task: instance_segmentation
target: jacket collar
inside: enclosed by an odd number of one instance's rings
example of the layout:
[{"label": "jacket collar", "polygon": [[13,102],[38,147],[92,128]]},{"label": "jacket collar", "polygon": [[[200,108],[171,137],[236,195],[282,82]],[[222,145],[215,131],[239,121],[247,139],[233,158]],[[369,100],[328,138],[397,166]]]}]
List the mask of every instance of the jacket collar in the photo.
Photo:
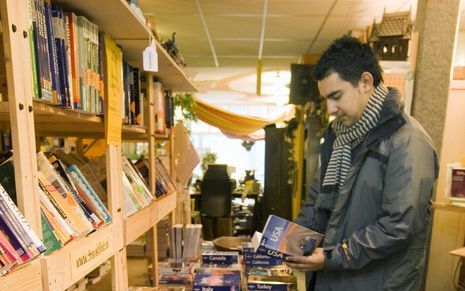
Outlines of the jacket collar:
[{"label": "jacket collar", "polygon": [[[380,119],[377,126],[372,130],[368,133],[363,144],[366,146],[370,146],[378,141],[383,138],[389,137],[397,130],[406,123],[406,122],[402,114],[404,106],[401,100],[401,97],[398,90],[394,88],[388,87],[389,92],[385,99],[382,109],[380,113]],[[325,145],[329,145],[330,153],[331,153],[333,144],[335,139],[335,134],[330,124],[325,135]]]}]

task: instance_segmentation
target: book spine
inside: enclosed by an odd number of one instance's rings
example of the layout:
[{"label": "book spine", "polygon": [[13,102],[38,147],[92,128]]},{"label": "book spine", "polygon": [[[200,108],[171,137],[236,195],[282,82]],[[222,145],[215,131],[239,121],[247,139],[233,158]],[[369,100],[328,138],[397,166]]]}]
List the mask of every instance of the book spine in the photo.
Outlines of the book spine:
[{"label": "book spine", "polygon": [[67,16],[68,18],[67,25],[67,31],[69,31],[69,43],[71,71],[72,81],[73,101],[73,105],[74,109],[82,109],[81,104],[80,84],[79,79],[79,60],[78,43],[77,20],[77,16],[72,12],[68,12]]},{"label": "book spine", "polygon": [[80,171],[75,165],[72,165],[65,170],[69,173],[70,173],[75,182],[82,183],[82,189],[83,189],[88,193],[86,193],[89,199],[95,204],[97,208],[104,218],[106,223],[108,223],[111,221],[111,217],[108,211],[91,187]]},{"label": "book spine", "polygon": [[[16,238],[17,238],[21,245],[24,250],[30,251],[30,248],[34,246],[33,245],[32,240],[23,232],[19,223],[7,205],[7,202],[2,199],[0,202],[0,215],[5,218],[4,219],[5,223]],[[37,253],[37,251],[34,252]]]},{"label": "book spine", "polygon": [[36,40],[34,30],[33,22],[35,18],[35,11],[34,7],[33,0],[28,0],[27,3],[28,7],[29,21],[28,36],[29,34],[29,47],[31,58],[32,79],[33,91],[33,98],[40,99],[39,90],[39,86],[38,73],[37,62],[36,55],[37,57]]},{"label": "book spine", "polygon": [[52,98],[52,86],[51,75],[50,60],[48,42],[46,30],[45,17],[45,11],[44,4],[43,0],[36,0],[37,4],[37,18],[39,42],[39,61],[42,63],[41,78],[42,99],[49,101],[53,101]]},{"label": "book spine", "polygon": [[68,238],[61,241],[64,243],[74,236],[77,236],[77,230],[73,229],[71,224],[70,224],[65,221],[67,215],[62,211],[60,207],[55,207],[54,201],[40,188],[39,189],[40,201],[44,208],[48,211],[55,221],[60,227],[64,235],[59,237],[66,238],[64,237]]},{"label": "book spine", "polygon": [[41,212],[41,219],[42,233],[46,248],[46,250],[45,254],[47,255],[60,248],[61,248],[61,245],[51,226],[48,221],[44,215],[42,211]]},{"label": "book spine", "polygon": [[30,238],[30,240],[34,245],[39,252],[43,252],[45,251],[45,247],[39,238],[32,229],[29,224],[11,199],[1,185],[0,186],[0,195],[16,219],[16,220],[21,226],[25,233],[24,234]]},{"label": "book spine", "polygon": [[45,33],[47,37],[47,41],[49,56],[49,64],[51,72],[52,98],[52,104],[62,105],[62,100],[61,89],[59,83],[59,76],[58,59],[57,50],[55,42],[55,38],[52,23],[51,9],[51,5],[50,0],[43,0],[44,9]]},{"label": "book spine", "polygon": [[52,204],[54,209],[56,209],[56,210],[60,216],[66,223],[66,224],[71,231],[70,230],[70,234],[71,232],[73,237],[78,237],[80,233],[80,232],[76,223],[71,219],[70,214],[66,209],[65,203],[64,201],[58,202],[57,200],[61,198],[64,199],[60,196],[54,195],[51,193],[49,191],[42,182],[39,177],[39,186],[41,190],[47,198],[48,201]]},{"label": "book spine", "polygon": [[11,244],[22,261],[27,261],[33,257],[33,256],[29,251],[27,246],[17,237],[13,231],[9,226],[7,223],[7,219],[9,219],[3,213],[3,211],[0,211],[0,228]]}]

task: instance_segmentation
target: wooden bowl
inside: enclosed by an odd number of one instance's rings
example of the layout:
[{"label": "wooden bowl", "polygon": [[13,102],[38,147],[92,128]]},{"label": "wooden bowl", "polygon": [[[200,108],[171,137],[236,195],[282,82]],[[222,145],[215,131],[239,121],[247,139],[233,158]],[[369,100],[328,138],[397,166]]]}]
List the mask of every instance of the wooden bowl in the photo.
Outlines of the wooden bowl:
[{"label": "wooden bowl", "polygon": [[240,237],[223,236],[213,240],[213,243],[217,250],[222,251],[237,251],[242,252],[242,243],[245,242],[250,242],[251,240],[250,238]]}]

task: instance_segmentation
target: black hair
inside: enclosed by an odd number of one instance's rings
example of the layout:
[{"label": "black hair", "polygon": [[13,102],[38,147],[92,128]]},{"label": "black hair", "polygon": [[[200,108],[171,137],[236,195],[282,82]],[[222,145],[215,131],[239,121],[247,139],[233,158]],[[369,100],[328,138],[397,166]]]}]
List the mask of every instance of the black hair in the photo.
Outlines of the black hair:
[{"label": "black hair", "polygon": [[347,35],[345,35],[333,41],[331,45],[326,49],[317,63],[314,70],[313,75],[318,82],[333,73],[338,73],[339,77],[344,80],[351,83],[353,86],[357,86],[363,72],[369,72],[373,77],[375,87],[383,81],[382,70],[376,56],[368,44],[364,44],[357,39]]}]

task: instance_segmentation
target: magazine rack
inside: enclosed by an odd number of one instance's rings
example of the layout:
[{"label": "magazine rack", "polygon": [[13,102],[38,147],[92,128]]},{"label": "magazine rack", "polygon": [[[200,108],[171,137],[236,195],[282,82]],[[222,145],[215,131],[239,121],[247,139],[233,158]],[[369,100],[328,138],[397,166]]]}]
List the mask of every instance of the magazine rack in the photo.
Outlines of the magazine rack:
[{"label": "magazine rack", "polygon": [[[29,25],[28,0],[0,0],[0,5],[8,89],[8,101],[0,102],[0,123],[11,127],[18,206],[36,233],[41,235],[41,224],[39,208],[39,196],[36,192],[37,179],[36,144],[36,134],[42,136],[72,136],[94,138],[104,138],[105,132],[104,117],[55,107],[43,102],[33,100],[29,41],[27,33]],[[128,286],[125,246],[145,232],[153,231],[156,239],[156,223],[169,214],[173,212],[176,206],[176,193],[172,193],[166,197],[159,199],[128,218],[123,218],[121,145],[106,145],[108,207],[113,219],[110,224],[85,237],[74,240],[48,256],[43,255],[19,268],[10,274],[0,277],[0,290],[63,290],[71,286],[88,273],[110,258],[112,259],[112,290],[126,290]],[[59,0],[53,2],[87,17],[121,46],[125,58],[132,65],[142,67],[142,54],[152,33],[145,24],[131,9],[125,0],[83,0],[79,1]],[[149,73],[147,78],[148,86],[152,86],[153,76],[156,76],[166,89],[177,91],[197,91],[180,67],[173,61],[165,50],[157,43],[159,62],[159,72]],[[151,169],[155,169],[154,145],[156,136],[154,130],[153,94],[149,92],[150,114],[149,128],[138,126],[122,126],[122,139],[149,141],[150,146],[150,161]],[[155,171],[150,172],[150,190],[155,191]],[[157,258],[156,240],[154,240],[154,260]],[[156,267],[152,270],[157,273]]]}]

